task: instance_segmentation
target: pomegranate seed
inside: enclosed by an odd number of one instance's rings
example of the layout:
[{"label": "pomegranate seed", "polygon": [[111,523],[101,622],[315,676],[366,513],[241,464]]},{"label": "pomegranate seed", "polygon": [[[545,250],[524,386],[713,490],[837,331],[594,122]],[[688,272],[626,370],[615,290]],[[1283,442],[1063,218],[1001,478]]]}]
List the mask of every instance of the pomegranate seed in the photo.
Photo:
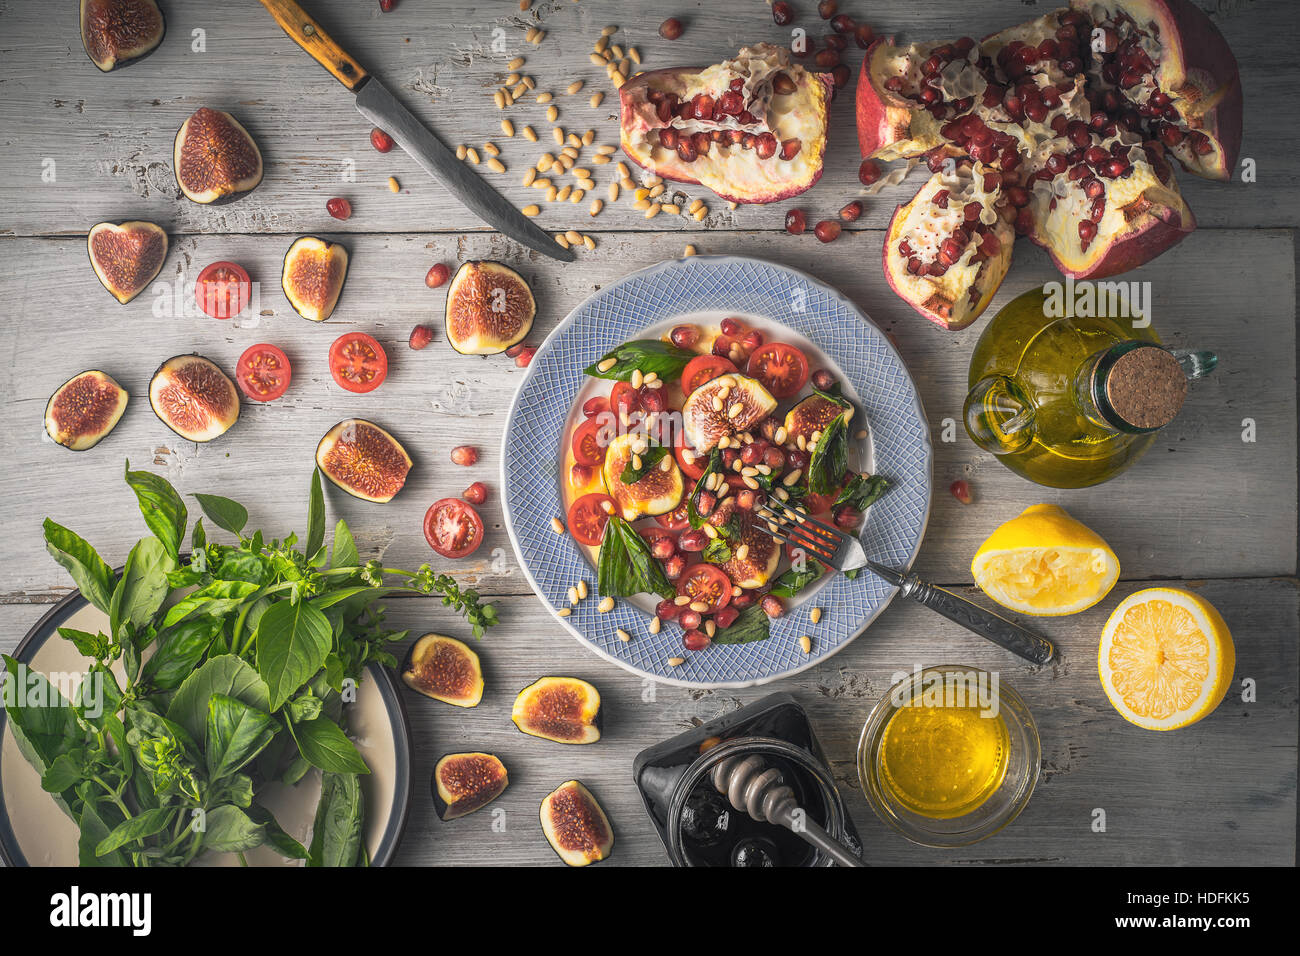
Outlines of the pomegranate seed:
[{"label": "pomegranate seed", "polygon": [[1104,195],[1105,191],[1105,186],[1099,179],[1091,178],[1083,182],[1083,186],[1086,195],[1090,198],[1096,198]]},{"label": "pomegranate seed", "polygon": [[850,202],[840,209],[839,214],[842,221],[849,222],[853,222],[859,219],[863,211],[863,204],[859,201],[855,200]]},{"label": "pomegranate seed", "polygon": [[486,501],[487,493],[487,487],[481,482],[474,482],[462,494],[463,499],[472,504],[477,505],[481,505]]},{"label": "pomegranate seed", "polygon": [[669,18],[662,22],[659,28],[659,32],[660,36],[670,41],[679,39],[682,35],[684,31],[684,27],[681,21],[675,18]]},{"label": "pomegranate seed", "polygon": [[1105,148],[1098,145],[1093,145],[1086,150],[1084,156],[1084,161],[1089,165],[1095,167],[1104,162],[1109,158],[1110,154]]},{"label": "pomegranate seed", "polygon": [[759,348],[764,344],[764,337],[760,331],[752,330],[745,334],[740,343],[742,348],[746,354],[750,354]]},{"label": "pomegranate seed", "polygon": [[980,251],[986,256],[990,258],[997,256],[1001,249],[1001,242],[994,232],[990,231],[984,234],[979,247]]},{"label": "pomegranate seed", "polygon": [[854,31],[856,24],[852,17],[846,14],[840,14],[832,18],[831,23],[832,28],[839,34],[846,34]]},{"label": "pomegranate seed", "polygon": [[822,368],[813,372],[811,378],[814,387],[822,391],[830,391],[834,386],[836,381],[835,376],[832,372],[827,369]]},{"label": "pomegranate seed", "polygon": [[604,412],[608,412],[610,407],[608,398],[604,396],[595,396],[586,401],[583,406],[583,415],[587,418],[592,418]]},{"label": "pomegranate seed", "polygon": [[1207,135],[1198,131],[1191,136],[1191,145],[1193,152],[1197,155],[1207,155],[1213,151],[1213,144]]},{"label": "pomegranate seed", "polygon": [[835,16],[838,11],[838,5],[837,0],[821,0],[818,4],[818,13],[823,20],[828,20]]},{"label": "pomegranate seed", "polygon": [[591,483],[595,476],[595,472],[592,466],[581,464],[576,464],[572,466],[570,474],[570,480],[573,485],[577,487],[585,487]]},{"label": "pomegranate seed", "polygon": [[[683,644],[686,649],[692,651],[700,651],[705,649],[710,645],[711,640],[706,633],[693,627],[684,633],[683,638]],[[687,615],[682,615],[683,623]],[[689,614],[694,614],[694,612],[686,612]],[[693,615],[698,618],[698,614]]]},{"label": "pomegranate seed", "polygon": [[1092,222],[1096,223],[1100,221],[1104,214],[1106,204],[1106,200],[1104,196],[1099,196],[1091,203],[1089,214],[1089,218]]},{"label": "pomegranate seed", "polygon": [[1048,107],[1039,100],[1034,100],[1026,103],[1024,108],[1026,117],[1032,121],[1040,123],[1045,120],[1049,112]]},{"label": "pomegranate seed", "polygon": [[723,319],[720,325],[720,329],[723,334],[729,336],[738,336],[743,332],[744,327],[740,319],[734,316]]},{"label": "pomegranate seed", "polygon": [[718,98],[716,108],[718,113],[724,115],[738,115],[744,109],[744,101],[739,93],[729,89]]},{"label": "pomegranate seed", "polygon": [[824,70],[831,70],[840,65],[841,61],[839,54],[833,49],[829,48],[818,52],[814,58],[815,64]]},{"label": "pomegranate seed", "polygon": [[651,546],[651,552],[654,557],[659,560],[664,561],[673,556],[676,552],[676,548],[674,540],[669,536],[657,536],[654,540]]},{"label": "pomegranate seed", "polygon": [[841,227],[839,223],[833,220],[823,220],[814,227],[814,232],[819,241],[826,243],[832,242],[839,237],[841,231]]},{"label": "pomegranate seed", "polygon": [[781,26],[789,25],[794,19],[794,11],[789,2],[778,2],[773,4],[772,12],[775,24]]},{"label": "pomegranate seed", "polygon": [[[678,546],[682,552],[701,552],[707,544],[708,538],[705,532],[699,529],[694,529],[683,532],[679,537]],[[703,499],[707,492],[702,492],[700,498]]]},{"label": "pomegranate seed", "polygon": [[339,220],[347,220],[352,215],[352,208],[350,203],[346,198],[336,197],[327,201],[326,205],[326,209],[329,215]]},{"label": "pomegranate seed", "polygon": [[784,72],[778,72],[773,79],[773,90],[776,95],[787,95],[796,91],[797,86],[791,77]]},{"label": "pomegranate seed", "polygon": [[479,453],[477,449],[472,446],[464,445],[453,448],[451,455],[451,460],[456,464],[462,466],[472,466],[478,461]]},{"label": "pomegranate seed", "polygon": [[843,505],[833,510],[833,520],[837,526],[846,530],[855,530],[862,522],[862,512],[857,509],[847,505]]},{"label": "pomegranate seed", "polygon": [[739,616],[739,610],[729,604],[729,605],[715,612],[714,617],[715,622],[718,628],[725,629],[729,627],[736,621]]},{"label": "pomegranate seed", "polygon": [[1128,167],[1128,163],[1119,158],[1114,158],[1104,165],[1104,173],[1112,178],[1117,178],[1123,174]]},{"label": "pomegranate seed", "polygon": [[791,138],[782,142],[781,147],[781,158],[784,160],[791,160],[798,154],[801,149],[801,140],[798,138]]},{"label": "pomegranate seed", "polygon": [[436,288],[446,283],[450,276],[450,272],[449,267],[441,263],[436,263],[427,272],[425,278],[426,285],[431,288]]},{"label": "pomegranate seed", "polygon": [[1025,235],[1033,231],[1034,225],[1034,220],[1032,212],[1027,207],[1021,209],[1017,215],[1014,225],[1015,230],[1018,234]]},{"label": "pomegranate seed", "polygon": [[761,603],[762,610],[771,618],[778,618],[783,615],[785,611],[785,607],[781,599],[773,595],[769,594],[763,597]]},{"label": "pomegranate seed", "polygon": [[680,142],[676,148],[679,157],[683,162],[690,163],[694,162],[698,157],[698,153],[692,140],[687,139]]},{"label": "pomegranate seed", "polygon": [[370,141],[374,149],[381,153],[386,153],[390,151],[394,148],[395,143],[391,136],[381,129],[373,128],[370,134]]},{"label": "pomegranate seed", "polygon": [[858,177],[862,184],[869,186],[878,181],[883,173],[883,169],[874,160],[868,159],[862,162],[859,168]]},{"label": "pomegranate seed", "polygon": [[763,463],[775,471],[783,468],[785,463],[785,454],[781,449],[773,446],[766,449],[763,456]]},{"label": "pomegranate seed", "polygon": [[1053,176],[1058,175],[1066,170],[1068,166],[1068,161],[1066,155],[1059,153],[1054,153],[1046,159],[1045,167]]},{"label": "pomegranate seed", "polygon": [[664,568],[665,574],[669,580],[677,580],[685,570],[687,562],[685,557],[680,554],[676,554],[668,558],[664,563]]},{"label": "pomegranate seed", "polygon": [[656,605],[655,610],[655,615],[663,621],[668,621],[676,619],[682,609],[671,600],[663,600]]},{"label": "pomegranate seed", "polygon": [[694,118],[701,120],[712,120],[714,108],[716,104],[714,99],[710,94],[704,93],[700,93],[693,97],[691,101]]},{"label": "pomegranate seed", "polygon": [[756,155],[761,159],[771,158],[775,153],[778,145],[774,134],[768,132],[762,134],[757,138],[755,147]]},{"label": "pomegranate seed", "polygon": [[662,393],[663,388],[643,388],[639,394],[640,405],[646,412],[659,412],[664,410],[666,406],[666,400]]},{"label": "pomegranate seed", "polygon": [[711,147],[712,139],[709,133],[701,131],[693,134],[692,141],[696,151],[700,155],[707,155]]},{"label": "pomegranate seed", "polygon": [[901,91],[903,87],[903,81],[901,77],[895,76],[890,76],[885,81],[883,85],[888,90],[896,93]]},{"label": "pomegranate seed", "polygon": [[414,350],[422,350],[430,344],[433,338],[433,331],[429,326],[423,325],[416,325],[412,330],[409,337],[408,342],[409,347]]},{"label": "pomegranate seed", "polygon": [[857,46],[862,49],[868,48],[874,40],[874,32],[872,27],[868,24],[863,23],[857,25],[854,31],[855,39]]},{"label": "pomegranate seed", "polygon": [[746,511],[751,511],[759,503],[759,497],[758,493],[745,487],[738,492],[735,499],[737,508]]},{"label": "pomegranate seed", "polygon": [[382,12],[390,12],[396,7],[396,0],[379,0],[379,6]]},{"label": "pomegranate seed", "polygon": [[946,209],[948,207],[949,193],[948,189],[941,189],[936,192],[930,201],[938,207]]},{"label": "pomegranate seed", "polygon": [[1096,235],[1097,231],[1097,227],[1095,223],[1089,220],[1081,220],[1078,225],[1078,230],[1079,236],[1083,243],[1089,243]]},{"label": "pomegranate seed", "polygon": [[806,471],[811,456],[805,451],[796,449],[791,449],[786,454],[787,460],[791,469]]},{"label": "pomegranate seed", "polygon": [[537,351],[537,347],[524,347],[514,359],[516,367],[525,368],[529,366]]},{"label": "pomegranate seed", "polygon": [[[1161,141],[1166,145],[1170,147],[1177,146],[1184,138],[1184,132],[1177,127],[1171,124],[1167,124],[1162,127],[1159,134]],[[1195,149],[1195,143],[1192,148]]]},{"label": "pomegranate seed", "polygon": [[950,493],[960,502],[964,504],[971,504],[973,501],[972,491],[969,482],[963,479],[959,479],[952,482],[949,488]]},{"label": "pomegranate seed", "polygon": [[851,79],[851,72],[848,66],[842,64],[835,67],[832,71],[832,77],[836,89],[842,89],[848,86]]},{"label": "pomegranate seed", "polygon": [[669,335],[673,344],[681,348],[690,348],[698,342],[701,333],[699,327],[693,324],[682,324],[674,327]]},{"label": "pomegranate seed", "polygon": [[658,134],[659,143],[664,149],[676,150],[679,140],[679,131],[674,127],[667,127],[660,130]]}]

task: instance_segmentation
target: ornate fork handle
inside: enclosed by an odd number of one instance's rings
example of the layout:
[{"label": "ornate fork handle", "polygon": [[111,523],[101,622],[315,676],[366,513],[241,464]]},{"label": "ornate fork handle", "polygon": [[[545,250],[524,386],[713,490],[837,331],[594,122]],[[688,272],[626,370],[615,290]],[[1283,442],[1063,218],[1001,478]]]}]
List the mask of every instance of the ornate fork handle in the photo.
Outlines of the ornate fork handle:
[{"label": "ornate fork handle", "polygon": [[901,593],[1013,653],[1034,663],[1045,664],[1054,658],[1056,651],[1052,643],[1035,632],[967,600],[950,591],[924,582],[914,574],[901,575],[900,587]]}]

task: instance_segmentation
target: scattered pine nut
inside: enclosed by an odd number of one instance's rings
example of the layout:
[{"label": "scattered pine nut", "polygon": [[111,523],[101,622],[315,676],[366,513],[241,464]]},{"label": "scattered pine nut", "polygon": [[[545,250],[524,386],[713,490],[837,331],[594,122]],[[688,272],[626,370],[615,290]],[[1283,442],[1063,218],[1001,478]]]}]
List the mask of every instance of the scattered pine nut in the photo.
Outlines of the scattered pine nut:
[{"label": "scattered pine nut", "polygon": [[625,80],[630,75],[630,61],[626,59],[621,59],[618,65],[618,71]]},{"label": "scattered pine nut", "polygon": [[562,248],[566,249],[570,248],[570,245],[562,233],[557,233],[553,238],[557,245],[558,245]]},{"label": "scattered pine nut", "polygon": [[648,210],[651,205],[650,201],[647,199],[642,199],[640,200],[636,200],[633,204],[633,208],[639,210]]},{"label": "scattered pine nut", "polygon": [[627,51],[627,55],[634,64],[639,65],[641,64],[641,57],[636,47],[629,47]]},{"label": "scattered pine nut", "polygon": [[618,27],[613,25],[608,25],[602,29],[601,36],[606,38],[612,35],[618,31]]},{"label": "scattered pine nut", "polygon": [[521,77],[517,72],[512,72],[505,78],[504,85],[508,87],[512,87],[521,82]]},{"label": "scattered pine nut", "polygon": [[637,188],[635,183],[630,176],[625,176],[620,181],[623,188],[632,191]]},{"label": "scattered pine nut", "polygon": [[569,185],[564,185],[559,191],[556,198],[561,201],[564,201],[568,199],[572,191],[572,187]]},{"label": "scattered pine nut", "polygon": [[689,205],[688,209],[692,214],[704,206],[704,200],[697,198]]},{"label": "scattered pine nut", "polygon": [[531,88],[528,83],[522,81],[510,89],[510,94],[512,103],[520,99],[527,90]]},{"label": "scattered pine nut", "polygon": [[480,161],[480,157],[476,149],[472,147],[468,147],[466,151],[468,161],[473,164],[477,165]]},{"label": "scattered pine nut", "polygon": [[500,173],[506,172],[506,167],[499,159],[494,156],[487,160],[487,166],[495,172]]},{"label": "scattered pine nut", "polygon": [[544,153],[538,160],[536,167],[539,172],[544,173],[548,171],[555,163],[555,156],[549,153]]},{"label": "scattered pine nut", "polygon": [[552,104],[548,109],[546,115],[548,121],[553,123],[557,121],[559,114],[558,108]]},{"label": "scattered pine nut", "polygon": [[620,177],[626,178],[630,177],[630,172],[627,166],[624,162],[620,161],[617,167]]},{"label": "scattered pine nut", "polygon": [[529,167],[524,176],[522,182],[523,186],[531,186],[537,175],[537,171],[534,167]]},{"label": "scattered pine nut", "polygon": [[651,634],[656,634],[660,633],[661,623],[660,619],[657,615],[653,616],[648,628]]},{"label": "scattered pine nut", "polygon": [[536,179],[532,184],[533,188],[543,190],[551,187],[551,181],[547,178],[542,177]]},{"label": "scattered pine nut", "polygon": [[703,208],[698,210],[693,214],[693,218],[697,221],[702,221],[707,215],[708,209]]},{"label": "scattered pine nut", "polygon": [[624,74],[616,72],[612,78],[614,87],[620,89],[626,82],[626,77]]},{"label": "scattered pine nut", "polygon": [[499,156],[500,152],[499,148],[493,143],[489,141],[484,144],[483,148],[484,152],[491,156]]},{"label": "scattered pine nut", "polygon": [[805,655],[810,654],[812,645],[811,637],[808,635],[802,635],[799,640],[799,646]]},{"label": "scattered pine nut", "polygon": [[669,203],[661,204],[661,211],[668,214],[676,215],[680,214],[680,208],[675,204]]},{"label": "scattered pine nut", "polygon": [[467,147],[463,144],[461,144],[456,147],[456,155],[459,160],[465,160],[467,155]]},{"label": "scattered pine nut", "polygon": [[586,599],[588,595],[588,587],[586,581],[580,579],[577,585],[577,590],[578,594],[581,599]]},{"label": "scattered pine nut", "polygon": [[546,35],[546,31],[534,27],[532,31],[533,37],[527,41],[538,47]]},{"label": "scattered pine nut", "polygon": [[571,95],[579,92],[582,88],[584,84],[583,80],[579,79],[572,82],[567,88],[566,92]]},{"label": "scattered pine nut", "polygon": [[692,244],[687,244],[684,251],[684,256],[689,257],[697,255],[697,251],[696,247]]},{"label": "scattered pine nut", "polygon": [[592,200],[589,210],[589,215],[594,217],[600,213],[603,207],[603,203],[601,199],[597,198]]},{"label": "scattered pine nut", "polygon": [[499,90],[494,93],[494,99],[497,109],[504,109],[506,105],[505,94],[503,91]]},{"label": "scattered pine nut", "polygon": [[608,371],[613,368],[617,361],[616,357],[610,357],[597,364],[598,371],[603,373]]},{"label": "scattered pine nut", "polygon": [[525,35],[526,42],[533,43],[537,35],[540,31],[534,27],[530,27],[527,31]]},{"label": "scattered pine nut", "polygon": [[561,151],[563,155],[576,160],[576,159],[580,152],[580,147],[570,144],[563,147]]},{"label": "scattered pine nut", "polygon": [[388,179],[388,186],[391,192],[396,193],[400,192],[400,185],[397,179],[390,176]]},{"label": "scattered pine nut", "polygon": [[610,156],[616,151],[617,147],[609,144],[603,144],[596,147],[595,153],[598,155]]},{"label": "scattered pine nut", "polygon": [[535,80],[530,75],[524,75],[521,82],[523,87],[528,90],[532,90],[535,89]]},{"label": "scattered pine nut", "polygon": [[631,635],[626,631],[620,628],[616,630],[616,634],[621,641],[626,643],[631,641]]},{"label": "scattered pine nut", "polygon": [[593,156],[591,160],[594,165],[604,165],[611,162],[611,157],[607,155],[598,154]]},{"label": "scattered pine nut", "polygon": [[570,586],[568,590],[567,594],[570,605],[575,606],[579,603],[580,598],[576,587]]},{"label": "scattered pine nut", "polygon": [[[521,211],[526,217],[535,217],[540,214],[540,208],[535,204],[531,204],[524,207]],[[558,519],[555,519],[555,524],[559,524]],[[562,528],[560,530],[562,533]]]},{"label": "scattered pine nut", "polygon": [[822,609],[819,607],[813,607],[810,612],[810,619],[813,624],[817,624],[821,620],[822,614]]},{"label": "scattered pine nut", "polygon": [[584,143],[581,137],[574,133],[568,133],[566,137],[566,144],[579,151],[583,147]]},{"label": "scattered pine nut", "polygon": [[570,616],[572,612],[570,607],[559,607],[556,612],[558,616],[565,617]]},{"label": "scattered pine nut", "polygon": [[552,129],[553,137],[558,146],[564,144],[564,131],[562,127],[557,126]]},{"label": "scattered pine nut", "polygon": [[596,247],[596,242],[592,236],[584,234],[583,237],[583,243],[586,248],[593,251]]},{"label": "scattered pine nut", "polygon": [[589,104],[592,109],[599,107],[604,98],[604,94],[602,91],[598,91],[593,93],[589,101]]},{"label": "scattered pine nut", "polygon": [[531,126],[525,126],[522,131],[525,138],[532,142],[536,142],[538,139],[536,132]]},{"label": "scattered pine nut", "polygon": [[515,57],[506,64],[507,69],[513,72],[518,70],[523,67],[526,61],[524,57]]},{"label": "scattered pine nut", "polygon": [[609,202],[615,202],[618,198],[620,188],[618,182],[610,182],[608,189]]},{"label": "scattered pine nut", "polygon": [[600,613],[607,613],[613,609],[615,604],[613,597],[606,596],[599,602],[597,609]]},{"label": "scattered pine nut", "polygon": [[566,239],[572,244],[576,244],[581,243],[581,234],[575,230],[568,230],[565,234]]},{"label": "scattered pine nut", "polygon": [[674,667],[680,666],[681,664],[685,663],[685,659],[680,657],[669,657],[666,662],[669,666]]},{"label": "scattered pine nut", "polygon": [[613,43],[610,48],[611,52],[616,59],[622,59],[625,54],[621,45]]},{"label": "scattered pine nut", "polygon": [[582,167],[578,167],[570,171],[575,178],[582,180],[592,180],[592,174],[590,170]]},{"label": "scattered pine nut", "polygon": [[501,122],[501,128],[504,135],[512,138],[515,134],[515,130],[512,122],[508,119],[503,119]]},{"label": "scattered pine nut", "polygon": [[711,619],[707,619],[704,624],[706,634],[709,638],[713,638],[716,633],[717,627],[716,622]]},{"label": "scattered pine nut", "polygon": [[582,188],[575,188],[570,197],[570,202],[574,204],[579,204],[585,196],[586,190]]},{"label": "scattered pine nut", "polygon": [[694,601],[689,604],[689,609],[697,613],[705,613],[709,610],[709,606],[707,603],[699,601]]},{"label": "scattered pine nut", "polygon": [[648,188],[643,187],[635,189],[634,196],[636,200],[644,200],[649,198],[650,192]]},{"label": "scattered pine nut", "polygon": [[[556,534],[565,534],[565,528],[563,523],[559,517],[552,517],[551,522],[551,527]],[[532,210],[537,210],[537,206],[531,206]],[[526,210],[524,214],[528,214]],[[536,212],[533,213],[535,216]]]},{"label": "scattered pine nut", "polygon": [[540,104],[547,104],[551,102],[553,98],[553,94],[548,91],[537,94],[535,101]]},{"label": "scattered pine nut", "polygon": [[662,183],[658,183],[649,190],[649,198],[656,198],[664,193],[665,189],[664,185]]},{"label": "scattered pine nut", "polygon": [[552,185],[547,188],[546,193],[546,200],[549,202],[555,202],[558,196],[558,188]]},{"label": "scattered pine nut", "polygon": [[589,57],[591,62],[596,65],[602,65],[606,62],[599,52],[593,52]]},{"label": "scattered pine nut", "polygon": [[594,141],[596,135],[594,129],[587,129],[580,139],[583,146],[591,145]]}]

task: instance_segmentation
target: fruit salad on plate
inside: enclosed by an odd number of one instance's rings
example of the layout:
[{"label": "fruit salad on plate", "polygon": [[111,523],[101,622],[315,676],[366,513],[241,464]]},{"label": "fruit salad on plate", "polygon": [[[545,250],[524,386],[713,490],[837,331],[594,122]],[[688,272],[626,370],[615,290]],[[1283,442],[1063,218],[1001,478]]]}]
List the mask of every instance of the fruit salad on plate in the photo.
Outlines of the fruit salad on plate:
[{"label": "fruit salad on plate", "polygon": [[825,516],[850,533],[861,525],[864,512],[888,487],[885,478],[852,470],[865,455],[869,434],[835,372],[827,368],[810,369],[809,348],[767,337],[752,320],[730,315],[720,321],[680,322],[661,338],[627,341],[584,370],[600,383],[584,391],[569,418],[562,473],[568,532],[586,550],[597,571],[597,589],[605,601],[642,594],[657,596],[652,631],[670,622],[682,627],[684,648],[698,652],[713,643],[743,643],[768,637],[768,619],[782,615],[792,599],[828,571],[800,549],[783,548],[755,512],[772,498],[802,514]]}]

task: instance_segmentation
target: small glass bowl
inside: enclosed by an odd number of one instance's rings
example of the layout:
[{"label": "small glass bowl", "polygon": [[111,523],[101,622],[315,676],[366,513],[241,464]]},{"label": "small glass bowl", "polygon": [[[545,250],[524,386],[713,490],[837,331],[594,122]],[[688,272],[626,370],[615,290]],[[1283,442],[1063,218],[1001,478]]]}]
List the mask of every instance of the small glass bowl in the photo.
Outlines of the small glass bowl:
[{"label": "small glass bowl", "polygon": [[990,674],[977,668],[954,665],[938,665],[918,671],[891,687],[869,713],[860,738],[857,757],[859,777],[865,797],[878,817],[913,843],[938,848],[964,847],[990,837],[1011,822],[1027,804],[1038,780],[1041,749],[1036,725],[1022,698],[1007,684],[998,679],[998,705],[1008,733],[1007,767],[999,786],[981,805],[959,817],[939,819],[918,814],[900,802],[880,780],[879,752],[885,730],[894,714],[915,697],[926,681],[950,674],[972,675],[976,679],[991,680]]}]

